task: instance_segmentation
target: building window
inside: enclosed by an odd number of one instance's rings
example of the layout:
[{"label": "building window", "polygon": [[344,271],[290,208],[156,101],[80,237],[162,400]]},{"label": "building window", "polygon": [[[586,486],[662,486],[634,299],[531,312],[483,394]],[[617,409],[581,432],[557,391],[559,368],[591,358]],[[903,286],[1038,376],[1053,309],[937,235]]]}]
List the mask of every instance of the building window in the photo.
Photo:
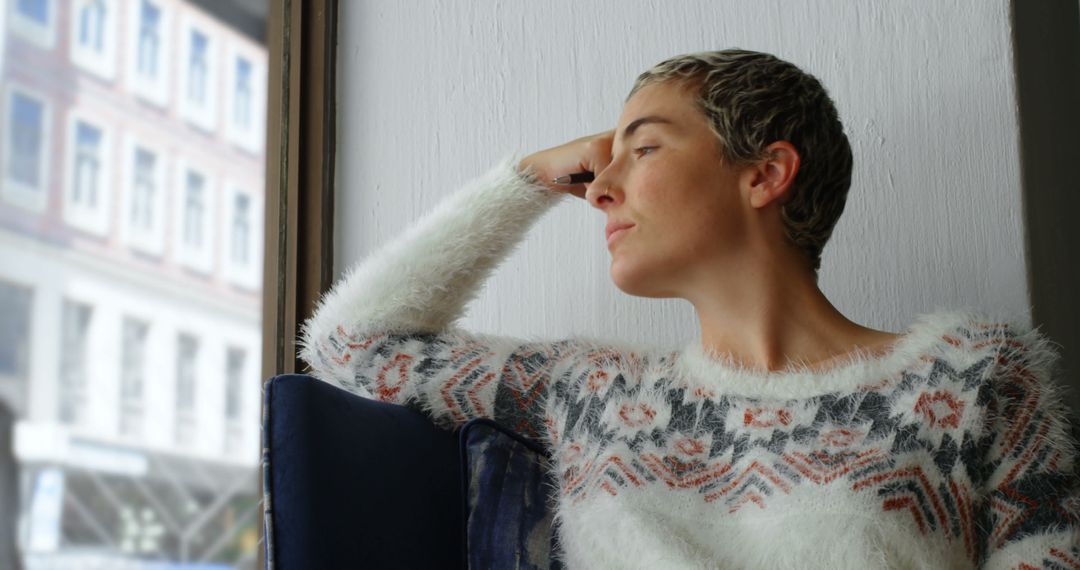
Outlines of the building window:
[{"label": "building window", "polygon": [[238,183],[227,180],[224,184],[226,190],[224,196],[224,210],[220,220],[221,225],[218,229],[223,235],[222,269],[225,279],[233,285],[246,289],[255,289],[259,287],[261,266],[261,244],[257,238],[261,233],[261,203],[258,196],[242,189]]},{"label": "building window", "polygon": [[231,261],[238,266],[245,266],[249,263],[250,255],[249,249],[250,231],[250,196],[238,192],[234,197],[233,218],[231,228]]},{"label": "building window", "polygon": [[[158,256],[164,254],[166,214],[172,210],[166,206],[165,157],[161,149],[144,143],[129,131],[124,137],[123,153],[124,157],[124,201],[119,219],[122,240],[130,247],[143,253]],[[178,204],[182,204],[183,186],[179,186],[181,195]]]},{"label": "building window", "polygon": [[[11,13],[11,29],[27,40],[35,44],[42,49],[51,49],[54,43],[53,32],[55,17],[54,11],[55,7],[53,0],[13,0],[14,9]],[[9,2],[1,2],[0,8],[5,9]]]},{"label": "building window", "polygon": [[214,223],[225,224],[224,220],[215,222],[214,212],[215,200],[211,179],[207,173],[191,166],[186,160],[180,158],[177,173],[176,183],[178,191],[174,192],[173,212],[175,217],[173,235],[174,251],[178,264],[201,273],[210,274],[214,268],[215,241],[213,235],[223,230],[213,227]]},{"label": "building window", "polygon": [[133,188],[130,217],[131,225],[137,232],[148,233],[152,231],[155,217],[154,206],[156,202],[157,186],[157,157],[153,152],[141,147],[134,147]]},{"label": "building window", "polygon": [[93,209],[97,207],[102,165],[101,153],[102,149],[102,130],[81,121],[76,121],[74,146],[75,150],[74,181],[72,191],[71,202],[78,207]]},{"label": "building window", "polygon": [[[209,32],[210,26],[192,13],[183,13],[180,28],[184,45],[181,60],[179,113],[181,117],[205,131],[212,132],[218,128],[217,113],[217,76],[225,70],[218,69],[217,37]],[[232,122],[227,120],[227,125]]]},{"label": "building window", "polygon": [[68,170],[63,216],[66,222],[85,231],[105,235],[109,228],[111,195],[108,182],[109,162],[109,136],[103,127],[88,120],[90,112],[71,112],[69,125]]},{"label": "building window", "polygon": [[49,7],[50,2],[47,0],[17,0],[17,6],[19,14],[28,19],[36,22],[42,25],[47,25],[49,21]]},{"label": "building window", "polygon": [[242,392],[246,354],[244,350],[239,348],[228,348],[226,359],[226,391],[225,406],[226,426],[225,453],[230,454],[235,453],[241,449],[243,435],[242,408]]},{"label": "building window", "polygon": [[225,80],[228,84],[225,94],[225,104],[227,115],[224,125],[225,135],[228,140],[249,153],[258,154],[262,153],[264,142],[262,137],[265,90],[265,62],[250,46],[240,42],[229,42],[226,47],[226,58],[230,63],[226,67]]},{"label": "building window", "polygon": [[208,65],[207,60],[208,40],[205,34],[193,29],[190,33],[190,46],[188,68],[188,99],[199,107],[206,106]]},{"label": "building window", "polygon": [[119,430],[121,435],[129,437],[141,437],[144,418],[144,397],[146,350],[149,325],[145,322],[131,318],[124,318],[123,323],[121,354],[120,405],[120,421]]},{"label": "building window", "polygon": [[62,308],[59,383],[59,421],[71,425],[76,425],[84,422],[88,396],[88,382],[87,351],[88,333],[93,309],[88,305],[64,299]]},{"label": "building window", "polygon": [[233,110],[234,123],[239,129],[246,130],[251,129],[252,83],[252,64],[243,57],[238,57],[236,61],[235,78],[235,88]]},{"label": "building window", "polygon": [[0,282],[0,315],[4,315],[0,320],[0,378],[12,378],[20,380],[27,380],[29,372],[30,342],[30,324],[32,293],[31,289],[6,283]]},{"label": "building window", "polygon": [[203,239],[204,198],[205,179],[203,175],[189,170],[185,176],[184,219],[183,241],[190,249],[197,250],[202,249]]},{"label": "building window", "polygon": [[[172,57],[177,50],[171,50],[169,40],[170,36],[171,18],[168,4],[162,0],[129,0],[122,5],[127,6],[125,30],[127,73],[125,74],[128,88],[141,99],[162,107],[167,105],[170,95],[170,86],[171,78],[167,66],[167,56]],[[186,101],[186,97],[180,97],[180,101]],[[186,82],[186,76],[181,82]]]},{"label": "building window", "polygon": [[175,402],[176,416],[175,434],[176,442],[180,445],[189,445],[194,442],[195,430],[195,395],[197,364],[198,342],[196,338],[187,334],[180,334],[178,338],[176,380],[176,398]]},{"label": "building window", "polygon": [[71,60],[80,67],[106,80],[111,80],[115,77],[116,55],[117,0],[71,0],[65,4],[69,6],[70,33],[69,48]]},{"label": "building window", "polygon": [[8,179],[30,188],[41,190],[45,187],[44,180],[43,157],[46,113],[43,101],[34,98],[22,93],[15,91],[10,98],[9,117],[8,123],[10,126],[8,142],[9,153],[8,164]]},{"label": "building window", "polygon": [[79,44],[84,48],[103,53],[104,49],[105,24],[106,8],[104,0],[92,0],[84,3],[79,10],[78,35]]},{"label": "building window", "polygon": [[149,80],[156,80],[158,73],[158,60],[161,47],[161,9],[146,0],[141,0],[139,12],[137,51],[137,70],[139,74]]}]

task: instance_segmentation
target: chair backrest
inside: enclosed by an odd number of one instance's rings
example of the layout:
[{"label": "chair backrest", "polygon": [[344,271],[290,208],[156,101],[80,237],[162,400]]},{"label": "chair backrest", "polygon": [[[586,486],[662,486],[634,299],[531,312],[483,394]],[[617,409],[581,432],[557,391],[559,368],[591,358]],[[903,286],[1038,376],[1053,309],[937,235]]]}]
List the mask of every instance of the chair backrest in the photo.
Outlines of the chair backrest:
[{"label": "chair backrest", "polygon": [[439,428],[417,410],[361,397],[306,375],[285,375],[272,378],[264,384],[262,428],[263,454],[262,461],[266,568],[278,570],[317,568],[460,568],[464,559],[461,466],[457,434]]}]

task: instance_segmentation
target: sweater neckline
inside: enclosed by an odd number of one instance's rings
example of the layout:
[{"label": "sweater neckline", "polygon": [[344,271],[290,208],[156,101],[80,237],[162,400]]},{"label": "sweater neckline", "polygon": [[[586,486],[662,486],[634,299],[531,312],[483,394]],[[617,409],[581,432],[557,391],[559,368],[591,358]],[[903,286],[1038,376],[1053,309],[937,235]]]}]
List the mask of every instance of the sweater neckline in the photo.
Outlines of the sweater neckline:
[{"label": "sweater neckline", "polygon": [[706,350],[698,337],[683,347],[676,362],[685,382],[694,388],[702,388],[708,393],[755,398],[800,398],[817,396],[833,392],[852,391],[881,384],[897,377],[903,372],[915,368],[935,354],[956,343],[956,338],[951,334],[977,318],[980,313],[971,309],[938,309],[929,312],[918,314],[884,354],[860,347],[836,359],[834,365],[816,372],[802,362],[782,371],[764,372],[741,365],[728,355]]}]

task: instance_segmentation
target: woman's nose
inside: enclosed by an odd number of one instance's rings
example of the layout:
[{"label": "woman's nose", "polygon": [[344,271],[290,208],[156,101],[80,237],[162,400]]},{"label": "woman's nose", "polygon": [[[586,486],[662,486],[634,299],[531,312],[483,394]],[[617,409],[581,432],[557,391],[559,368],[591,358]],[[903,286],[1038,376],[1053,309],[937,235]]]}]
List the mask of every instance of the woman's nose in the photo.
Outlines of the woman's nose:
[{"label": "woman's nose", "polygon": [[586,193],[586,198],[590,204],[597,208],[602,208],[603,204],[609,202],[613,199],[614,192],[612,186],[612,175],[610,168],[606,168],[600,172],[588,186]]},{"label": "woman's nose", "polygon": [[587,201],[596,208],[602,208],[602,201],[606,202],[610,200],[610,191],[607,180],[598,178],[589,184],[586,194]]}]

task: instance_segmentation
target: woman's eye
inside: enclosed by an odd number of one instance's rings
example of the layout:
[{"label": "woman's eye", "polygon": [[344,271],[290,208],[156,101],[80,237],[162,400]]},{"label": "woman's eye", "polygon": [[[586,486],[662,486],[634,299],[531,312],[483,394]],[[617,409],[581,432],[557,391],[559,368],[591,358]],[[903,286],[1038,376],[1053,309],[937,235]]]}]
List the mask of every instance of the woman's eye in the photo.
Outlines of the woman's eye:
[{"label": "woman's eye", "polygon": [[634,149],[636,152],[640,152],[641,155],[646,153],[639,151],[643,151],[649,149],[654,149],[658,147],[652,146],[648,146],[644,147],[639,147]]}]

